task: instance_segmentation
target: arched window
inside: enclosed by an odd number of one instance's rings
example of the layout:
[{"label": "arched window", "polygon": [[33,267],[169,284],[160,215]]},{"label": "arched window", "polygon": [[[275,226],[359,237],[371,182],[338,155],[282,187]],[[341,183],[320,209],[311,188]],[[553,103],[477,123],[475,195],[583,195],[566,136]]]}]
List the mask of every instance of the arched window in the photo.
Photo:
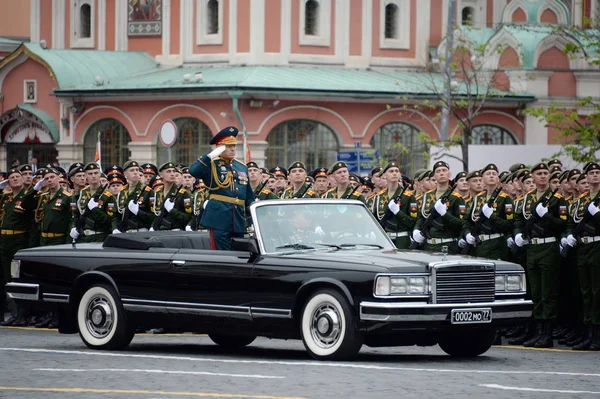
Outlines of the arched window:
[{"label": "arched window", "polygon": [[[209,143],[213,136],[208,126],[198,119],[191,117],[181,117],[173,120],[177,127],[177,138],[175,143],[171,149],[171,161],[175,163],[182,164],[189,166],[201,155],[210,152],[211,148]],[[160,165],[169,161],[168,152],[168,148],[164,147],[159,141],[157,149],[157,164]]]},{"label": "arched window", "polygon": [[425,154],[427,150],[425,143],[419,139],[418,135],[421,131],[414,126],[400,122],[393,122],[383,126],[376,131],[370,143],[373,149],[379,152],[380,158],[383,162],[395,161],[401,165],[401,172],[405,175],[410,176],[418,169],[426,167],[426,161]]},{"label": "arched window", "polygon": [[395,4],[388,4],[385,8],[385,30],[384,34],[386,39],[396,39],[398,36],[398,28],[397,24],[398,16],[398,6]]},{"label": "arched window", "polygon": [[494,125],[479,125],[472,128],[470,144],[479,145],[516,145],[517,142],[514,136],[507,130]]},{"label": "arched window", "polygon": [[318,30],[319,20],[319,5],[318,1],[314,0],[307,0],[305,6],[305,16],[304,27],[305,35],[317,36],[319,34]]},{"label": "arched window", "polygon": [[79,31],[80,32],[79,37],[82,38],[91,38],[91,8],[90,4],[83,4],[80,8],[80,16],[79,20],[80,24]]},{"label": "arched window", "polygon": [[111,164],[117,164],[121,165],[130,158],[130,152],[128,148],[128,143],[132,140],[126,128],[118,121],[114,119],[101,119],[90,126],[85,134],[84,145],[84,162],[86,163],[95,161],[94,160],[98,138],[98,133],[100,134],[101,152],[101,164],[103,168]]},{"label": "arched window", "polygon": [[470,26],[473,25],[474,11],[475,10],[471,7],[464,7],[462,10],[461,15],[461,19],[462,25],[466,26]]},{"label": "arched window", "polygon": [[207,34],[217,34],[219,31],[219,4],[218,0],[209,0],[207,4]]},{"label": "arched window", "polygon": [[300,161],[304,162],[309,171],[319,167],[328,167],[336,161],[337,153],[339,149],[339,144],[336,135],[330,128],[323,124],[312,120],[297,119],[283,122],[276,126],[269,134],[267,138],[268,146],[266,164],[269,168],[277,166],[281,166],[287,168],[293,161]]}]

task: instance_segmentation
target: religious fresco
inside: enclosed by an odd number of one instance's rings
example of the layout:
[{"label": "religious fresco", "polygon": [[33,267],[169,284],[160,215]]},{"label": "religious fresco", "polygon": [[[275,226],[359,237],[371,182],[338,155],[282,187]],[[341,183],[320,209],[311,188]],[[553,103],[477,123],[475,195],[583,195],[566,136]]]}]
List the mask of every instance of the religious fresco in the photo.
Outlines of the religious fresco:
[{"label": "religious fresco", "polygon": [[128,36],[160,36],[162,33],[162,0],[128,0]]}]

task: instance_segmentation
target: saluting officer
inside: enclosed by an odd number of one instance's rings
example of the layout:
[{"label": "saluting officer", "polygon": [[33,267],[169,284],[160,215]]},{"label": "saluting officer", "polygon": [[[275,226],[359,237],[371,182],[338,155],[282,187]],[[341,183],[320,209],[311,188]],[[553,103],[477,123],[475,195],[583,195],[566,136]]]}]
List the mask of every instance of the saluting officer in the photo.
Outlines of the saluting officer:
[{"label": "saluting officer", "polygon": [[131,160],[126,162],[123,166],[124,173],[127,183],[118,194],[117,201],[121,215],[121,220],[119,228],[123,232],[129,232],[148,231],[155,217],[150,200],[155,195],[151,188],[142,181],[142,176],[138,162]]},{"label": "saluting officer", "polygon": [[216,149],[196,160],[190,167],[190,172],[194,177],[202,179],[210,192],[210,196],[201,220],[201,225],[209,229],[213,248],[221,250],[230,250],[231,237],[242,237],[247,230],[246,221],[247,213],[246,208],[256,199],[249,183],[248,168],[241,162],[235,159],[238,129],[231,126],[221,130],[209,143],[216,145]]},{"label": "saluting officer", "polygon": [[[76,200],[76,208],[73,212],[70,235],[73,239],[82,242],[103,242],[110,233],[119,233],[118,226],[119,220],[116,199],[107,189],[100,184],[101,172],[98,165],[93,162],[89,162],[84,168],[89,186],[84,187],[80,192]],[[81,237],[77,227],[81,228]],[[81,219],[85,216],[84,220]]]},{"label": "saluting officer", "polygon": [[167,162],[159,167],[160,176],[162,177],[164,184],[156,189],[156,196],[154,210],[156,217],[152,223],[151,231],[166,230],[171,230],[175,231],[184,230],[193,216],[193,206],[190,192],[183,187],[176,184],[180,174],[177,169],[175,164],[171,162]]},{"label": "saluting officer", "polygon": [[[524,195],[522,206],[516,214],[515,225],[515,242],[518,247],[526,246],[527,266],[527,276],[530,284],[532,299],[534,303],[533,317],[536,322],[536,335],[522,344],[525,346],[543,348],[553,346],[552,332],[553,322],[557,318],[558,308],[558,294],[560,259],[557,239],[565,230],[567,222],[567,202],[560,194],[556,193],[551,197],[552,192],[549,186],[549,173],[548,166],[544,163],[537,163],[531,170],[531,175],[535,188]],[[548,207],[542,204],[545,200],[549,200]]]},{"label": "saluting officer", "polygon": [[297,161],[288,166],[288,179],[291,185],[285,189],[281,197],[282,199],[305,198],[318,198],[319,196],[315,191],[311,189],[312,185],[306,182],[307,172],[304,163]]},{"label": "saluting officer", "polygon": [[343,199],[350,199],[359,200],[364,203],[366,203],[364,196],[356,189],[350,187],[349,172],[346,162],[339,161],[334,163],[330,169],[328,175],[334,179],[336,187],[326,192],[324,198]]}]

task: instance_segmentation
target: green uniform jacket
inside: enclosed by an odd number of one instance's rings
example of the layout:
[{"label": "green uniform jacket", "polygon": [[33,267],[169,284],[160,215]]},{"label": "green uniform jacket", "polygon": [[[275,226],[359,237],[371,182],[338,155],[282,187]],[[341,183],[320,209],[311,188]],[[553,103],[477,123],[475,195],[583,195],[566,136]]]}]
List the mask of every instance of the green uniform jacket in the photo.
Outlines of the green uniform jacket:
[{"label": "green uniform jacket", "polygon": [[[492,206],[494,208],[494,212],[489,219],[487,219],[481,224],[481,228],[478,234],[511,234],[514,226],[514,203],[511,197],[501,191]],[[487,201],[487,192],[483,191],[476,196],[470,209],[469,215],[465,220],[465,231],[475,234],[473,230],[474,226],[481,216],[481,209]]]},{"label": "green uniform jacket", "polygon": [[[129,212],[127,224],[124,230],[134,230],[142,228],[150,228],[155,217],[153,210],[153,202],[151,202],[151,198],[155,195],[152,189],[140,181],[134,187],[130,189],[128,185],[124,186],[118,194],[117,197],[118,210],[121,215],[120,219],[122,220],[127,212]],[[137,216],[128,211],[128,205],[130,201],[137,199],[137,203],[139,206],[139,210]]]},{"label": "green uniform jacket", "polygon": [[[349,199],[358,200],[366,204],[366,200],[363,195],[358,192],[358,188],[356,191],[349,185],[344,192],[341,198],[345,199]],[[334,199],[338,199],[337,192],[337,188],[333,188],[325,193],[323,198]]]},{"label": "green uniform jacket", "polygon": [[208,198],[208,190],[205,188],[199,189],[193,192],[193,216],[190,220],[187,225],[191,227],[193,231],[202,230],[203,228],[200,223],[201,218],[204,210],[203,207],[204,203]]},{"label": "green uniform jacket", "polygon": [[[307,189],[309,185],[308,183],[304,183],[302,187],[298,191],[294,192],[293,186],[286,188],[281,197],[281,199],[305,198],[319,198],[319,196],[316,192],[309,188]],[[303,195],[299,198],[300,193]]]},{"label": "green uniform jacket", "polygon": [[258,193],[257,189],[261,186],[257,186],[256,190],[254,190],[254,193],[256,200],[261,200],[259,201],[266,200],[278,199],[280,198],[267,188],[263,187]]},{"label": "green uniform jacket", "polygon": [[70,229],[70,225],[72,217],[71,206],[70,208],[71,193],[65,191],[60,187],[57,192],[53,195],[48,191],[40,193],[38,197],[38,206],[35,212],[36,222],[40,234],[41,233],[63,234],[65,236],[55,241],[66,242]]},{"label": "green uniform jacket", "polygon": [[[438,216],[434,220],[429,231],[430,238],[458,238],[461,234],[463,227],[463,222],[466,212],[466,206],[462,197],[458,193],[454,192],[448,197],[447,206],[447,213],[442,217]],[[434,189],[423,194],[422,202],[415,228],[421,230],[421,227],[431,212],[437,200],[436,195],[436,190]],[[426,236],[426,232],[421,232]]]},{"label": "green uniform jacket", "polygon": [[[571,216],[568,220],[567,229],[564,235],[566,236],[573,233],[573,231],[579,224],[587,212],[587,208],[592,201],[589,191],[582,194],[572,202],[570,209],[570,214]],[[583,228],[581,236],[595,236],[600,235],[600,213],[597,213],[596,215],[590,218],[588,217],[586,224]]]},{"label": "green uniform jacket", "polygon": [[[548,212],[542,218],[535,222],[531,231],[531,237],[525,237],[523,238],[540,237],[555,237],[559,238],[564,232],[567,226],[567,211],[568,203],[557,191],[550,200],[548,207]],[[525,194],[522,201],[515,213],[515,225],[514,234],[522,233],[530,217],[538,217],[533,215],[536,211],[536,206],[553,192],[549,187],[541,198],[537,198],[535,189]]]},{"label": "green uniform jacket", "polygon": [[32,217],[35,206],[35,199],[36,192],[32,189],[26,189],[24,188],[15,195],[11,192],[3,192],[0,197],[0,220],[2,230],[29,231],[33,221]]},{"label": "green uniform jacket", "polygon": [[372,211],[376,218],[381,221],[387,210],[390,200],[400,197],[399,203],[400,211],[386,222],[384,229],[389,232],[395,232],[412,231],[415,225],[417,218],[417,202],[414,196],[414,192],[409,190],[405,190],[400,185],[391,197],[388,197],[388,190],[383,190],[376,194],[373,200]]},{"label": "green uniform jacket", "polygon": [[156,230],[166,230],[179,229],[183,230],[193,217],[193,207],[191,194],[185,188],[172,185],[168,193],[165,194],[164,190],[164,186],[158,187],[156,191],[156,195],[154,205],[154,212],[157,217],[161,214],[162,204],[169,198],[175,194],[174,200],[175,204],[171,212],[166,213],[159,226],[157,226],[157,221],[155,220],[152,227]]},{"label": "green uniform jacket", "polygon": [[[100,195],[97,201],[100,205],[91,211],[85,221],[83,221],[82,229],[87,229],[106,234],[111,234],[113,230],[118,228],[119,222],[119,214],[115,198],[108,190],[104,190]],[[72,218],[70,228],[76,227],[80,225],[81,217],[87,208],[87,205],[90,199],[104,189],[100,187],[93,193],[88,185],[80,191],[75,202],[75,209],[72,213]]]}]

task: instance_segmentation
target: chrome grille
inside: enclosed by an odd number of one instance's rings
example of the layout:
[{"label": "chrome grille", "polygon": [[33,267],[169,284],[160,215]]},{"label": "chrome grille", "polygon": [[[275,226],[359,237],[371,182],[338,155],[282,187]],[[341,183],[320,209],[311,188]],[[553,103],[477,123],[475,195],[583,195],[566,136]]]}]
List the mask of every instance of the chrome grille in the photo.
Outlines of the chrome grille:
[{"label": "chrome grille", "polygon": [[477,265],[472,264],[466,265],[437,265],[433,267],[433,273],[435,280],[435,284],[434,303],[470,303],[493,302],[495,294],[495,265],[491,264]]}]

